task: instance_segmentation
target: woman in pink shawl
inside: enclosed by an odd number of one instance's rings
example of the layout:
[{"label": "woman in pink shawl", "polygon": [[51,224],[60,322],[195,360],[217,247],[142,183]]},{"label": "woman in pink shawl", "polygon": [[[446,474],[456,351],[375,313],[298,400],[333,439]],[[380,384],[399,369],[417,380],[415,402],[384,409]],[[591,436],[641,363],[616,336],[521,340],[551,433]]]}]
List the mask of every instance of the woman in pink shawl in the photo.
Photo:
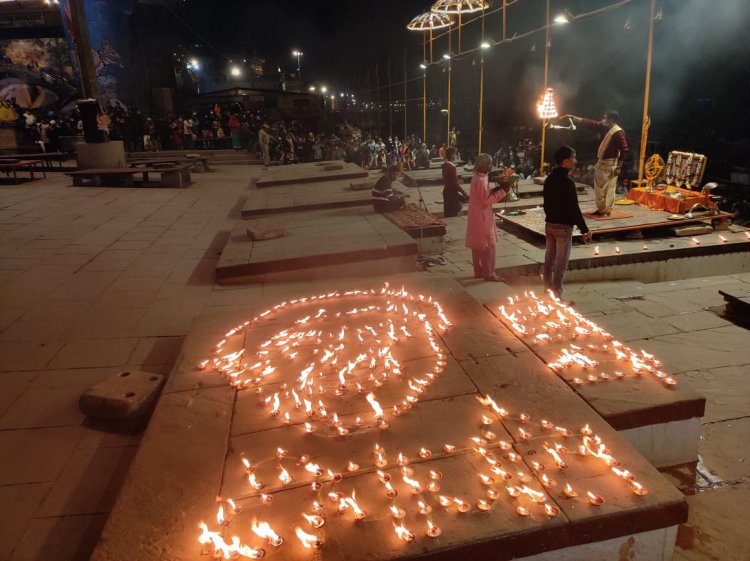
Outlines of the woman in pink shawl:
[{"label": "woman in pink shawl", "polygon": [[495,251],[497,240],[495,220],[492,205],[504,198],[506,194],[503,190],[498,188],[490,190],[488,183],[488,174],[492,169],[492,160],[489,154],[483,153],[477,157],[474,176],[471,181],[468,210],[468,219],[466,239],[465,245],[472,249],[472,257],[475,278],[483,278],[487,281],[501,282],[495,274]]}]

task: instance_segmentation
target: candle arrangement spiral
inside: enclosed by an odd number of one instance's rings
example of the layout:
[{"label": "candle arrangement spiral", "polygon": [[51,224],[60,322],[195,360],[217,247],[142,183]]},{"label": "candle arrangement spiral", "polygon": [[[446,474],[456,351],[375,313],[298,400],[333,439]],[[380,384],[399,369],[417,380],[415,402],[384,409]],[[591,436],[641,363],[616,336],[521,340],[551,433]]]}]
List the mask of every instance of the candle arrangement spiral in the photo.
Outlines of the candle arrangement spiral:
[{"label": "candle arrangement spiral", "polygon": [[[365,457],[352,457],[326,463],[316,459],[315,441],[302,440],[309,449],[291,450],[283,441],[265,458],[242,452],[234,468],[244,478],[245,488],[240,497],[218,497],[215,524],[201,523],[200,544],[214,557],[259,559],[268,548],[284,547],[291,542],[310,550],[326,547],[326,522],[335,517],[355,523],[388,517],[397,539],[407,544],[422,539],[438,539],[447,531],[437,523],[435,514],[440,511],[462,516],[470,512],[488,514],[497,509],[511,509],[517,516],[540,521],[559,516],[559,501],[583,501],[595,508],[605,504],[605,498],[590,489],[576,489],[565,475],[571,461],[593,462],[603,467],[639,497],[648,493],[633,473],[623,468],[599,436],[587,425],[572,429],[553,421],[507,410],[490,395],[481,395],[476,403],[479,423],[468,427],[467,440],[430,448],[423,442],[414,442],[410,448],[393,449],[378,441]],[[285,301],[230,329],[215,347],[213,357],[199,364],[199,368],[217,371],[239,390],[256,393],[258,403],[272,420],[308,439],[325,438],[327,443],[342,443],[358,434],[380,435],[394,429],[399,417],[407,414],[445,370],[448,352],[440,339],[452,325],[439,302],[428,296],[386,286],[378,289],[339,291]],[[531,317],[545,316],[564,327],[591,331],[605,338],[612,350],[635,360],[626,347],[617,345],[592,323],[556,302],[527,295],[528,303],[512,298],[502,313],[520,335],[557,337],[553,328],[537,330],[526,323]],[[273,527],[267,520],[259,520],[260,507],[273,508],[276,491],[309,487],[309,499],[293,530]],[[474,471],[469,492],[459,496],[446,490],[447,477],[430,461],[462,455],[470,457]],[[255,515],[248,536],[239,537],[232,523],[244,509]],[[346,483],[358,477],[371,477],[379,490],[377,499]],[[534,440],[543,452],[534,460],[522,457],[517,444]],[[416,351],[431,358],[431,366],[405,359]],[[568,354],[574,362],[581,359],[570,350],[550,367],[564,369]],[[655,359],[644,356],[639,362],[656,369]]]}]

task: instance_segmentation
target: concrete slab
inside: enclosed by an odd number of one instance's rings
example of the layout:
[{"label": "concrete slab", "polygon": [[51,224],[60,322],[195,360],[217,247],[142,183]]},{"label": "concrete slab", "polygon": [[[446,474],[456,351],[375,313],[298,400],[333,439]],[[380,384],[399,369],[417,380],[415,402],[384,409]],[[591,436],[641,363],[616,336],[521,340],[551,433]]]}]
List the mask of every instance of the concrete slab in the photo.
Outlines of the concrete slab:
[{"label": "concrete slab", "polygon": [[368,177],[369,173],[355,164],[341,161],[324,162],[272,167],[265,168],[256,182],[256,186],[260,188],[301,183],[310,183],[338,179],[355,179]]},{"label": "concrete slab", "polygon": [[[415,269],[416,244],[411,237],[382,216],[370,210],[333,209],[322,211],[311,211],[302,215],[288,214],[255,219],[250,223],[261,227],[283,227],[289,232],[288,236],[270,240],[250,241],[244,231],[249,222],[239,222],[230,236],[216,267],[216,279],[222,283],[235,278],[254,277],[262,282],[264,275],[283,273],[289,274],[303,270],[320,269],[327,267],[356,264],[363,274],[377,274],[371,267],[388,258],[398,258],[394,264],[396,268],[388,268],[378,274],[401,272]],[[413,266],[404,270],[409,259]]]},{"label": "concrete slab", "polygon": [[[508,382],[484,391],[497,393],[498,401],[520,407],[505,418],[478,403],[470,379],[479,378],[475,362],[491,339],[508,342],[506,346],[489,351],[498,365],[514,360],[523,349],[499,322],[451,281],[419,282],[408,288],[414,296],[424,290],[440,302],[454,326],[436,340],[438,351],[427,346],[425,358],[412,362],[398,357],[419,356],[426,341],[420,338],[415,314],[433,309],[426,300],[408,300],[411,311],[392,308],[393,317],[413,318],[403,325],[415,334],[389,343],[401,365],[403,380],[424,376],[430,354],[447,351],[447,356],[464,358],[460,365],[438,363],[438,381],[419,391],[384,378],[376,392],[391,427],[381,431],[373,426],[371,405],[360,394],[324,395],[330,406],[327,415],[340,414],[341,426],[350,426],[360,416],[365,424],[347,436],[336,436],[336,426],[324,420],[320,402],[313,407],[320,412],[311,420],[317,430],[309,435],[292,407],[284,370],[261,383],[259,391],[248,389],[238,392],[248,398],[234,400],[234,389],[221,387],[167,394],[161,401],[131,473],[93,559],[116,559],[125,548],[130,559],[147,558],[153,547],[167,548],[179,558],[197,550],[195,526],[199,508],[204,508],[203,519],[212,519],[210,494],[233,495],[243,510],[233,514],[226,510],[233,528],[247,528],[255,517],[267,521],[285,537],[284,545],[273,552],[279,558],[298,558],[304,549],[290,530],[298,525],[313,533],[298,513],[309,512],[312,499],[330,504],[324,493],[333,490],[355,497],[368,514],[360,524],[352,523],[350,509],[342,516],[327,515],[322,556],[352,559],[407,559],[419,555],[445,560],[459,552],[480,556],[491,549],[497,559],[509,559],[669,528],[685,518],[683,497],[556,377],[550,377],[536,358],[526,350],[525,357],[541,366],[519,378],[508,369]],[[643,498],[633,495],[629,483],[617,479],[600,460],[570,454],[571,468],[563,472],[553,463],[543,472],[607,497],[607,507],[592,506],[585,500],[565,502],[558,486],[545,491],[533,461],[553,462],[547,452],[533,452],[530,446],[563,445],[564,439],[535,416],[545,407],[556,424],[570,422],[574,432],[586,420],[622,462],[651,492]],[[336,315],[337,311],[351,310],[353,304],[333,293],[309,304],[292,303],[266,316],[257,314],[251,330],[227,338],[220,354],[248,348],[248,358],[267,347],[269,365],[276,365],[284,349],[257,341],[289,336],[297,318],[322,309],[320,338],[350,343],[360,321],[383,329],[377,317]],[[540,505],[503,494],[490,502],[478,475],[492,466],[476,446],[492,448],[510,476],[540,493],[557,516],[544,515]],[[387,506],[393,502],[384,493],[373,463],[373,444],[382,445],[397,496],[396,503],[407,512],[406,526],[415,532],[415,549],[396,538]],[[222,396],[213,422],[194,423],[194,412],[177,408],[215,392]],[[433,491],[413,495],[395,460],[399,452],[410,458],[408,474],[426,487],[430,470],[443,472]],[[283,393],[283,408],[295,417],[269,415],[269,404],[259,408],[257,400]],[[162,471],[197,462],[188,479],[170,480],[164,489]],[[158,442],[178,436],[197,440],[170,453],[168,462]],[[456,500],[446,510],[439,505],[439,494],[463,499],[470,513],[456,513]],[[157,504],[163,523],[158,532],[140,523]],[[148,548],[134,551],[123,537],[126,526],[130,535],[144,535]],[[350,295],[363,311],[383,297],[375,295]],[[316,357],[315,341],[300,340],[295,352]],[[250,461],[255,480],[264,484],[262,491],[250,487],[242,457]],[[430,517],[422,520],[413,501],[422,496],[431,509]],[[424,535],[426,520],[444,529],[439,540]],[[404,391],[422,401],[412,407],[396,400]],[[272,548],[243,531],[241,539],[254,547]],[[323,486],[322,495],[310,494],[309,483],[318,478]],[[327,470],[343,474],[343,480],[332,488]],[[323,475],[317,478],[305,466],[311,461],[319,464]],[[207,349],[212,346],[206,335],[219,326],[213,320],[202,334]],[[524,442],[523,426],[532,427],[538,437]],[[497,382],[497,373],[489,369],[483,385]],[[534,415],[531,425],[519,415],[528,408]],[[223,476],[212,472],[218,459],[223,460]],[[519,516],[516,507],[529,508],[533,516]],[[146,491],[158,481],[162,488],[159,494]],[[264,503],[259,492],[272,493],[272,502]],[[332,390],[326,374],[321,374],[320,384]],[[405,302],[396,288],[389,297]],[[195,354],[188,335],[185,352]],[[495,332],[482,339],[479,334],[493,327]],[[216,373],[202,372],[210,384]],[[286,484],[278,478],[280,473],[293,479]],[[582,559],[596,559],[595,548]],[[306,296],[292,291],[284,299]],[[560,396],[553,404],[542,396]],[[477,444],[468,439],[473,433],[481,440]],[[435,329],[444,320],[432,318]],[[444,446],[455,442],[455,453]],[[223,449],[228,433],[235,434]],[[350,399],[361,405],[346,406]],[[400,413],[393,415],[392,402]],[[228,424],[231,415],[237,427]],[[489,506],[485,512],[477,504]]]},{"label": "concrete slab", "polygon": [[[278,186],[273,189],[256,189],[251,191],[242,209],[242,217],[247,218],[260,215],[277,214],[286,212],[324,209],[354,206],[372,206],[371,190],[351,190],[351,184],[359,180],[353,179],[335,179],[325,181]],[[407,190],[396,181],[396,188],[402,191]]]},{"label": "concrete slab", "polygon": [[747,554],[750,549],[750,536],[747,531],[746,505],[750,497],[750,484],[746,482],[742,484],[706,490],[688,497],[690,512],[688,522],[679,528],[675,550],[674,561],[705,561],[713,559],[740,561],[747,558]]}]

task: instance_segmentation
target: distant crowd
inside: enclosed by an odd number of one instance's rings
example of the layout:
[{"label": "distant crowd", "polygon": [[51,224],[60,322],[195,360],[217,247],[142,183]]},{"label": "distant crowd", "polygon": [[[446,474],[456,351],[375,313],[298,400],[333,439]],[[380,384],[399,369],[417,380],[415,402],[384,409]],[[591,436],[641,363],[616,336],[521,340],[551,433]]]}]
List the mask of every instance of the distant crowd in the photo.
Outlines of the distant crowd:
[{"label": "distant crowd", "polygon": [[[404,170],[425,169],[444,159],[447,148],[458,148],[457,160],[472,165],[472,158],[468,147],[464,159],[459,144],[460,132],[453,126],[445,143],[428,145],[416,133],[404,138],[397,136],[380,136],[357,125],[345,122],[323,131],[312,130],[299,121],[291,119],[272,119],[264,111],[244,109],[240,104],[211,104],[192,112],[168,116],[114,107],[105,109],[98,120],[99,128],[105,131],[109,139],[123,141],[127,152],[184,149],[233,149],[261,155],[260,138],[266,137],[269,160],[280,165],[333,160],[343,160],[355,163],[366,169],[385,169],[396,163]],[[31,143],[37,144],[42,151],[56,152],[61,150],[61,137],[83,135],[83,125],[77,110],[68,114],[16,108],[17,126]],[[496,168],[512,168],[519,176],[528,177],[540,175],[539,163],[540,145],[527,137],[500,142],[493,154],[493,163]],[[591,183],[593,170],[581,166],[571,173],[578,182]]]}]

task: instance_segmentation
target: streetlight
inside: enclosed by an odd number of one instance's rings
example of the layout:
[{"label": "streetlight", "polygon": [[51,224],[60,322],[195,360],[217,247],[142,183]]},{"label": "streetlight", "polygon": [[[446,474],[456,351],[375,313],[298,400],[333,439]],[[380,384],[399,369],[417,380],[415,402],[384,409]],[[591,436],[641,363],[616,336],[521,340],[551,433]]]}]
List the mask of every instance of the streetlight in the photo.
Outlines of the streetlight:
[{"label": "streetlight", "polygon": [[491,47],[490,43],[486,42],[482,42],[480,46],[483,49],[488,49]]},{"label": "streetlight", "polygon": [[327,87],[325,86],[321,86],[320,90],[323,94],[327,93]]},{"label": "streetlight", "polygon": [[230,74],[233,76],[237,77],[241,75],[241,69],[237,66],[232,66],[230,69]]},{"label": "streetlight", "polygon": [[[449,27],[454,23],[450,15],[431,12],[420,15],[411,20],[406,28],[413,31],[429,32],[430,62],[433,63],[433,30]],[[427,138],[427,101],[426,97],[427,87],[427,45],[428,43],[426,35],[423,44],[423,63],[419,66],[424,70],[422,79],[423,85],[423,132],[422,137],[425,142]]]},{"label": "streetlight", "polygon": [[300,61],[301,55],[302,57],[304,53],[301,51],[296,49],[292,51],[292,56],[295,56],[297,59],[297,66],[298,78],[301,79],[301,65]]},{"label": "streetlight", "polygon": [[558,14],[553,20],[554,23],[561,24],[565,24],[569,23],[575,19],[575,17],[568,9],[564,9],[562,13]]},{"label": "streetlight", "polygon": [[193,58],[190,61],[190,67],[195,70],[199,70],[199,63],[197,59]]},{"label": "streetlight", "polygon": [[314,86],[310,86],[309,89],[310,92],[314,92],[316,91],[316,87]]}]

